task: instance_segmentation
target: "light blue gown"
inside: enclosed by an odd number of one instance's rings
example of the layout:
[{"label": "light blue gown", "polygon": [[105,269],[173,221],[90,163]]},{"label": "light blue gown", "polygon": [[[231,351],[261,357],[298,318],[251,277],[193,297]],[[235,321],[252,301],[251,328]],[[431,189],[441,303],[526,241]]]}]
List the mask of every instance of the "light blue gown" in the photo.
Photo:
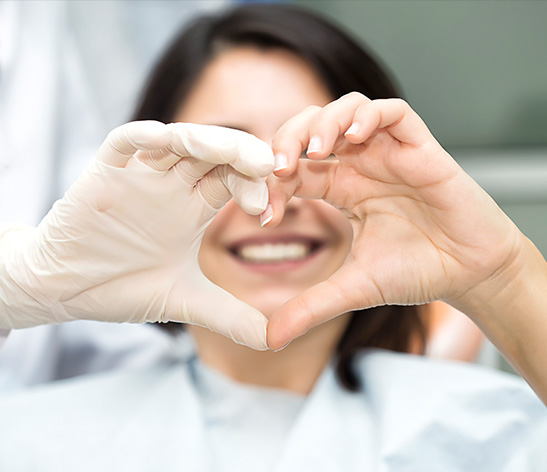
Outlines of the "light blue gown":
[{"label": "light blue gown", "polygon": [[420,357],[372,350],[365,351],[356,364],[363,386],[363,392],[351,393],[340,387],[330,366],[326,368],[310,395],[305,397],[278,390],[259,388],[236,383],[207,367],[191,353],[173,361],[136,371],[95,375],[72,379],[2,397],[0,401],[0,471],[12,472],[79,471],[238,471],[285,471],[471,472],[545,472],[547,468],[547,410],[523,381],[512,375],[462,363],[434,361]]}]

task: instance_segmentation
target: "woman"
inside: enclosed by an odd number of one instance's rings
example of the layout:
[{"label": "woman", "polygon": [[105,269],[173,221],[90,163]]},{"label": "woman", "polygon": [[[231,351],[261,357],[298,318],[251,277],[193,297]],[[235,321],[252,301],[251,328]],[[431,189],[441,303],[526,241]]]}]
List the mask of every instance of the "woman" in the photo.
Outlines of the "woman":
[{"label": "woman", "polygon": [[[166,122],[176,121],[219,125],[242,129],[270,143],[274,133],[285,120],[309,105],[323,105],[356,89],[371,98],[400,97],[400,91],[372,57],[341,32],[331,33],[330,28],[308,14],[300,14],[287,8],[255,6],[243,9],[223,20],[203,19],[181,33],[152,74],[140,106],[132,119],[137,120],[151,119]],[[202,243],[200,265],[209,279],[266,314],[272,313],[283,301],[331,275],[344,260],[349,249],[350,232],[348,221],[323,202],[301,202],[291,201],[291,218],[284,219],[284,227],[270,234],[266,231],[259,231],[253,218],[244,215],[232,201],[208,230]],[[357,382],[351,372],[351,358],[361,348],[375,346],[402,351],[422,352],[426,330],[417,307],[379,307],[365,316],[352,315],[350,325],[346,327],[340,343],[340,333],[334,337],[340,361],[337,368],[342,383],[352,389],[357,388]],[[313,66],[312,74],[302,79],[301,74],[282,80],[280,65],[286,65],[273,54],[257,54],[257,48],[272,52],[293,52]],[[331,234],[314,240],[311,221],[308,230],[304,232],[306,211],[296,209],[309,207],[333,216]],[[237,252],[251,253],[277,250],[279,254],[293,250],[297,252],[291,267],[282,266],[273,254],[271,264],[260,267],[256,260],[244,265]],[[245,247],[226,249],[226,236],[217,242],[219,232],[226,234],[235,225],[238,229],[236,236],[244,225],[248,226],[249,238],[254,241],[250,250]],[[222,69],[217,73],[226,78],[225,82],[208,73],[210,61],[222,55],[227,71],[233,70],[232,81]],[[247,54],[220,54],[223,50],[238,49],[234,46],[247,46]],[[467,328],[465,334],[476,341],[479,337],[473,328]],[[305,94],[313,87],[322,91],[321,97]],[[303,256],[314,245],[313,262]],[[275,355],[276,369],[287,370],[279,361],[280,355]],[[298,370],[317,373],[322,369],[320,365],[310,369],[302,368]],[[315,233],[329,233],[329,227],[315,228]],[[199,330],[193,335],[210,337],[211,333]],[[286,353],[288,364],[297,368],[290,354]],[[291,220],[300,222],[300,229],[291,228]],[[334,240],[327,244],[318,244],[321,238]],[[299,260],[304,269],[299,272],[294,261]],[[216,349],[206,349],[201,354],[207,356]],[[227,363],[234,364],[226,356],[220,355]],[[459,346],[466,345],[470,341],[462,339]],[[195,86],[196,78],[201,76],[200,85]],[[269,299],[269,306],[264,306],[264,297]],[[231,351],[235,348],[232,343],[226,343]],[[300,90],[292,85],[302,83]],[[221,338],[213,343],[225,343]]]},{"label": "woman", "polygon": [[[10,434],[1,437],[3,463],[18,471],[35,464],[69,468],[82,462],[109,468],[219,470],[476,470],[532,470],[528,465],[543,467],[546,417],[542,405],[520,381],[493,373],[381,352],[360,353],[363,347],[385,347],[406,351],[421,348],[422,332],[414,307],[350,314],[351,310],[383,304],[419,304],[444,297],[474,317],[505,350],[542,395],[544,383],[534,345],[541,337],[508,312],[507,299],[498,289],[531,264],[538,269],[518,286],[527,288],[543,280],[544,262],[505,216],[437,144],[414,112],[400,100],[376,100],[397,94],[376,63],[328,24],[286,6],[245,6],[218,19],[202,20],[177,39],[155,70],[135,119],[196,123],[192,126],[134,123],[115,132],[99,153],[97,167],[81,180],[45,223],[49,231],[82,200],[89,213],[71,224],[99,234],[98,219],[109,236],[91,247],[102,257],[132,256],[131,265],[105,286],[97,282],[62,305],[81,316],[115,304],[121,320],[142,320],[155,314],[211,327],[255,348],[283,349],[279,352],[251,350],[202,327],[187,325],[196,349],[175,365],[61,385],[28,397],[8,399],[2,403]],[[269,177],[269,204],[260,178],[273,170],[267,149],[251,137],[223,128],[237,128],[273,144],[276,177]],[[20,469],[13,466],[14,435],[17,431],[33,444],[33,457],[19,458]],[[43,434],[43,423],[54,429],[55,445],[35,440]],[[286,200],[293,195],[324,199],[342,212],[319,200]],[[210,281],[233,294],[240,303],[201,278],[201,271]],[[538,328],[538,310],[529,310],[530,324]],[[510,336],[516,326],[527,341]],[[232,193],[236,197],[211,219]],[[25,407],[28,417],[9,413]],[[85,434],[86,446],[71,442]],[[321,49],[327,62],[309,52]],[[469,215],[469,202],[479,209]],[[56,245],[55,233],[46,243]],[[73,244],[82,244],[78,231]]]}]

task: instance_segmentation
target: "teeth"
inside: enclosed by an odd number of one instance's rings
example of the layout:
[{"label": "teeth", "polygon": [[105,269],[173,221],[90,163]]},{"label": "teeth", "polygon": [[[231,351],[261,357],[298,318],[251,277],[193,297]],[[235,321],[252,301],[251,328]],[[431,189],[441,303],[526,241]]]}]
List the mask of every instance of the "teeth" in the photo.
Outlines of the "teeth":
[{"label": "teeth", "polygon": [[278,243],[276,244],[247,245],[242,247],[238,250],[238,255],[248,262],[279,262],[303,259],[310,253],[310,246],[302,243]]}]

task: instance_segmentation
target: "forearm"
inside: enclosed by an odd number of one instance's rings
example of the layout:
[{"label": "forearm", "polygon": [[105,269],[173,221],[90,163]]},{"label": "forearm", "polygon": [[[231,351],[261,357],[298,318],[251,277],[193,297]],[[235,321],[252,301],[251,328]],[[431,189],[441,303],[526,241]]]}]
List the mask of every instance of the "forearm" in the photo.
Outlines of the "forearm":
[{"label": "forearm", "polygon": [[470,316],[512,365],[527,381],[547,405],[547,368],[545,364],[547,357],[547,263],[542,255],[530,240],[522,235],[522,243],[518,256],[507,269],[499,273],[489,281],[477,287],[467,294],[459,308]]}]

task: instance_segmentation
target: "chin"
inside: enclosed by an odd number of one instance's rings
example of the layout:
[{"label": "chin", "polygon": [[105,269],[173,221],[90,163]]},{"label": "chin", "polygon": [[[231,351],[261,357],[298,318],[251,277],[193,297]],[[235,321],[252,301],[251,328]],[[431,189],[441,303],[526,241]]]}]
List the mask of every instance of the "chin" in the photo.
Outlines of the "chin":
[{"label": "chin", "polygon": [[297,292],[293,289],[280,291],[278,290],[265,290],[261,292],[256,292],[252,294],[247,294],[247,296],[242,295],[238,297],[261,312],[269,320],[278,309],[285,303],[299,294],[301,292]]}]

